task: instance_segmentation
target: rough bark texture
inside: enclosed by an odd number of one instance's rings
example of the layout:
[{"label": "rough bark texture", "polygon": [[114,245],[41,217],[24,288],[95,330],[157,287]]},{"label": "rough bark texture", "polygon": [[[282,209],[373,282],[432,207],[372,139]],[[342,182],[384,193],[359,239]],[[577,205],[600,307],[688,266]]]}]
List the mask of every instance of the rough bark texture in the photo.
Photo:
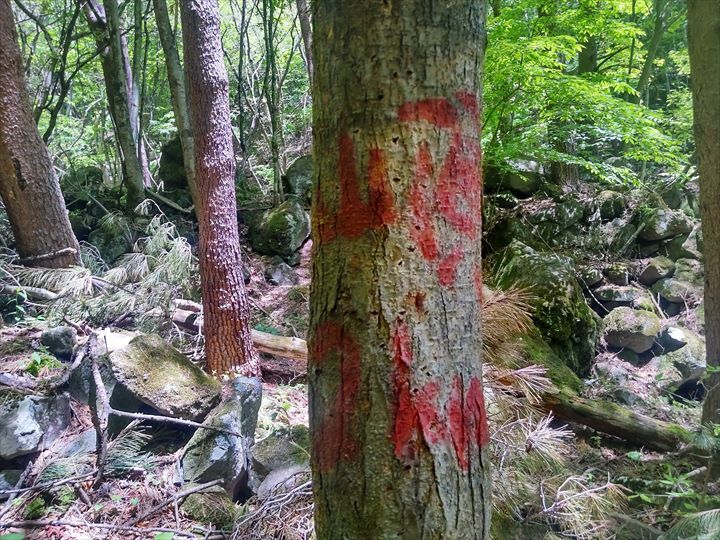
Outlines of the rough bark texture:
[{"label": "rough bark texture", "polygon": [[[699,164],[701,213],[703,233],[705,272],[705,291],[704,295],[707,366],[720,367],[720,4],[715,0],[688,0],[688,25],[689,53],[691,65],[691,84],[693,97],[695,138]],[[702,422],[720,424],[720,372],[711,373],[706,383],[708,391],[703,406]],[[708,468],[709,479],[716,481],[720,475],[720,455],[715,453]]]},{"label": "rough bark texture", "polygon": [[32,260],[35,265],[55,268],[80,264],[79,247],[70,225],[63,198],[49,153],[40,136],[33,118],[23,72],[23,64],[17,38],[12,10],[9,0],[0,0],[0,195],[5,205],[20,257]]},{"label": "rough bark texture", "polygon": [[196,216],[200,217],[200,200],[195,177],[194,150],[186,94],[183,70],[168,13],[166,0],[153,0],[157,28],[165,57],[169,84],[176,124],[180,139],[183,155],[183,160],[188,181],[188,185],[195,208]]},{"label": "rough bark texture", "polygon": [[484,3],[471,0],[373,0],[366,2],[326,1],[313,3],[315,73],[314,92],[314,160],[316,173],[313,212],[314,254],[308,370],[317,538],[487,538],[490,522],[488,434],[482,387],[480,318],[482,281],[480,269],[481,179],[478,110],[484,39]]},{"label": "rough bark texture", "polygon": [[247,375],[259,375],[259,359],[250,337],[248,304],[242,273],[234,182],[235,168],[231,131],[227,73],[223,61],[220,37],[220,19],[216,0],[184,0],[182,4],[182,21],[187,95],[195,154],[195,173],[202,211],[199,217],[199,256],[203,303],[206,354],[209,371],[221,373],[235,368]]}]

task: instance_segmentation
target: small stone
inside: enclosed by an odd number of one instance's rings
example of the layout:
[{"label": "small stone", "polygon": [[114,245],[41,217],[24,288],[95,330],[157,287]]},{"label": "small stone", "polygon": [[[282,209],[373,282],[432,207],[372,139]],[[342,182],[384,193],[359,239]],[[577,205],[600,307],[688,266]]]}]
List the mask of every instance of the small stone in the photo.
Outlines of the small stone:
[{"label": "small stone", "polygon": [[74,328],[67,326],[59,326],[44,331],[41,335],[40,340],[41,344],[45,346],[51,354],[62,360],[71,360],[74,348],[77,342],[77,333]]},{"label": "small stone", "polygon": [[597,288],[592,295],[608,309],[613,309],[619,306],[631,306],[636,300],[642,296],[644,291],[631,286],[624,286],[608,285]]},{"label": "small stone", "polygon": [[586,288],[590,289],[597,285],[603,281],[603,275],[601,271],[597,268],[589,266],[578,268],[576,274],[577,278]]},{"label": "small stone", "polygon": [[259,500],[263,500],[272,494],[285,492],[300,485],[310,479],[310,469],[308,465],[303,465],[297,464],[273,470],[268,474],[257,489],[257,495]]},{"label": "small stone", "polygon": [[618,388],[613,391],[613,396],[617,402],[624,405],[631,406],[635,405],[635,404],[642,399],[636,394],[624,388]]},{"label": "small stone", "polygon": [[611,283],[622,286],[627,286],[629,282],[629,267],[627,264],[619,263],[615,263],[605,269],[604,274]]},{"label": "small stone", "polygon": [[[214,486],[201,492],[191,494],[185,498],[181,505],[181,509],[191,518],[196,521],[203,523],[211,523],[217,526],[231,529],[238,515],[238,509],[225,491],[220,486]],[[194,487],[195,483],[190,483],[183,487],[188,488]]]},{"label": "small stone", "polygon": [[670,259],[664,256],[660,256],[652,259],[639,275],[639,280],[643,285],[650,286],[659,280],[665,278],[672,277],[676,269],[675,263]]},{"label": "small stone", "polygon": [[264,275],[266,280],[269,284],[277,286],[290,285],[295,285],[299,282],[299,278],[292,268],[281,259],[278,257],[274,257],[271,266],[267,268]]},{"label": "small stone", "polygon": [[660,319],[653,313],[634,309],[627,307],[619,307],[612,310],[603,320],[606,344],[611,347],[618,348],[627,348],[638,354],[644,353],[650,349],[661,330]]},{"label": "small stone", "polygon": [[598,376],[618,385],[623,385],[627,383],[628,379],[628,371],[621,367],[610,362],[604,361],[595,364],[594,369]]}]

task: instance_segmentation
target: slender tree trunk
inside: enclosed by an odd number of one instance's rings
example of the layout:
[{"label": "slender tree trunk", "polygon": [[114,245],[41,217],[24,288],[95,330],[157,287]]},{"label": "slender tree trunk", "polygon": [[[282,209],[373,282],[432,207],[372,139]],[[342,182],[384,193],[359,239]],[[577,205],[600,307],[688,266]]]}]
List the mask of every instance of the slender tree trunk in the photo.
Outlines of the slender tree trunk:
[{"label": "slender tree trunk", "polygon": [[[705,288],[704,295],[707,367],[715,369],[706,382],[707,392],[703,406],[702,423],[720,424],[720,374],[717,370],[720,366],[720,4],[715,0],[688,0],[688,37],[691,68],[691,85],[693,97],[695,140],[699,164],[700,186],[700,200],[704,247],[705,277]],[[715,482],[720,476],[720,453],[714,453],[708,468],[708,480]]]},{"label": "slender tree trunk", "polygon": [[132,84],[126,41],[120,32],[117,0],[104,0],[104,7],[95,0],[88,0],[83,6],[83,10],[98,47],[101,51],[101,61],[110,113],[114,123],[126,186],[128,207],[133,208],[144,199],[145,174],[143,165],[138,153],[137,133],[135,128],[136,124],[133,119],[131,102]]},{"label": "slender tree trunk", "polygon": [[80,264],[79,247],[70,225],[68,215],[51,158],[34,121],[24,75],[22,58],[18,43],[10,0],[0,0],[0,193],[10,221],[19,255],[32,265],[56,268]]},{"label": "slender tree trunk", "polygon": [[195,154],[195,172],[202,211],[199,217],[199,255],[203,302],[206,356],[209,371],[221,373],[235,368],[247,375],[259,375],[259,358],[251,340],[249,324],[249,307],[242,274],[234,180],[235,166],[230,118],[228,79],[223,59],[220,35],[220,19],[217,0],[184,0],[181,7],[187,95]]},{"label": "slender tree trunk", "polygon": [[193,141],[188,108],[183,70],[180,60],[174,35],[168,13],[166,0],[153,0],[156,23],[166,62],[166,66],[175,119],[182,148],[184,165],[188,181],[188,185],[195,208],[196,217],[200,218],[201,204],[195,177],[195,163]]},{"label": "slender tree trunk", "polygon": [[314,70],[314,64],[312,52],[312,35],[310,11],[307,4],[307,0],[296,0],[296,6],[300,25],[304,56],[310,84],[312,87]]},{"label": "slender tree trunk", "polygon": [[313,269],[308,366],[315,520],[318,538],[487,539],[490,522],[490,475],[487,448],[489,438],[483,399],[481,357],[481,164],[479,130],[479,98],[484,42],[485,3],[472,0],[371,0],[364,2],[329,0],[313,3],[315,74],[313,110],[315,181],[313,208]]},{"label": "slender tree trunk", "polygon": [[653,31],[647,46],[647,54],[641,72],[636,89],[637,93],[636,102],[641,103],[645,100],[652,73],[653,65],[663,36],[666,30],[666,20],[667,16],[665,12],[667,0],[655,0],[654,5],[655,15],[654,20]]},{"label": "slender tree trunk", "polygon": [[275,203],[280,204],[284,198],[283,188],[281,179],[280,150],[281,126],[280,117],[281,113],[279,99],[277,64],[275,45],[276,24],[275,15],[275,0],[262,0],[262,15],[265,50],[265,72],[263,90],[267,106],[270,123],[270,139],[271,163],[273,171],[273,183]]}]

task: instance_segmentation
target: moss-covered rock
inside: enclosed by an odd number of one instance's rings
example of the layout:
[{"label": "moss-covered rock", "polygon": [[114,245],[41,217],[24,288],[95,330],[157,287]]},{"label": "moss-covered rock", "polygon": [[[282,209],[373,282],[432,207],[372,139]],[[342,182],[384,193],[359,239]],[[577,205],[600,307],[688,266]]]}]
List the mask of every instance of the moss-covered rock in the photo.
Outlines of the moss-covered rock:
[{"label": "moss-covered rock", "polygon": [[251,247],[259,253],[267,255],[278,255],[290,264],[296,264],[300,261],[296,253],[310,233],[310,223],[308,215],[298,201],[294,199],[289,199],[277,207],[267,211],[258,218],[248,222],[249,229],[248,234]]},{"label": "moss-covered rock", "polygon": [[661,321],[653,312],[638,310],[628,307],[619,307],[612,310],[603,320],[605,342],[612,348],[627,348],[636,353],[640,354],[650,350],[661,331]]},{"label": "moss-covered rock", "polygon": [[199,429],[193,436],[185,447],[181,463],[184,481],[202,483],[218,479],[222,480],[225,491],[233,498],[249,495],[248,481],[249,477],[250,449],[252,445],[262,393],[260,380],[253,378],[238,378],[233,381],[233,391],[230,397],[213,411],[205,423],[222,431]]},{"label": "moss-covered rock", "polygon": [[623,194],[615,191],[606,190],[600,192],[597,196],[595,200],[596,207],[602,221],[609,221],[622,215],[627,207],[627,202]]},{"label": "moss-covered rock", "polygon": [[556,387],[560,388],[569,389],[576,393],[580,393],[583,387],[581,379],[574,373],[548,344],[544,342],[539,331],[536,330],[518,339],[518,343],[521,344],[523,360],[526,365],[538,365],[547,368],[546,374],[547,378],[551,380]]},{"label": "moss-covered rock", "polygon": [[659,256],[650,260],[640,274],[639,281],[646,286],[650,286],[659,280],[668,277],[672,277],[675,272],[676,267],[674,262],[667,257]]},{"label": "moss-covered rock", "polygon": [[283,188],[286,195],[294,195],[304,206],[309,206],[311,201],[313,181],[313,161],[311,155],[306,155],[298,158],[290,165],[282,178]]},{"label": "moss-covered rock", "polygon": [[667,302],[681,304],[696,304],[702,296],[702,290],[697,286],[689,282],[674,278],[667,278],[659,281],[654,284],[651,289],[653,293],[658,294]]},{"label": "moss-covered rock", "polygon": [[157,335],[142,335],[135,338],[125,347],[112,352],[107,357],[114,379],[143,403],[166,415],[193,421],[202,421],[220,398],[220,385],[217,380],[209,376],[182,354]]},{"label": "moss-covered rock", "polygon": [[593,292],[593,296],[600,302],[601,302],[606,309],[610,310],[620,306],[631,306],[640,298],[644,295],[644,290],[631,286],[606,285],[598,288]]},{"label": "moss-covered rock", "polygon": [[161,152],[158,175],[164,186],[165,190],[187,189],[188,185],[187,176],[184,165],[184,158],[179,134],[175,134],[172,138],[162,145]]},{"label": "moss-covered rock", "polygon": [[271,471],[294,465],[307,465],[309,461],[310,444],[308,427],[302,425],[296,425],[289,428],[281,428],[277,429],[264,438],[256,442],[253,448],[252,465],[253,476],[258,485]]},{"label": "moss-covered rock", "polygon": [[692,229],[692,224],[688,217],[682,212],[660,207],[650,209],[646,208],[642,215],[642,221],[643,229],[639,234],[639,238],[646,241],[651,241],[667,239],[675,237],[679,235],[690,233]]},{"label": "moss-covered rock", "polygon": [[687,282],[700,287],[704,287],[704,266],[700,261],[693,259],[678,259],[676,262],[676,271],[674,277],[679,280]]},{"label": "moss-covered rock", "polygon": [[[203,523],[211,523],[221,528],[231,528],[239,514],[239,509],[225,491],[220,486],[214,486],[206,490],[189,495],[181,504],[181,509],[193,520]],[[184,488],[191,489],[197,485],[189,482]]]},{"label": "moss-covered rock", "polygon": [[522,287],[530,290],[534,296],[533,306],[535,323],[555,352],[566,361],[567,365],[577,373],[585,373],[594,359],[600,325],[599,319],[586,304],[580,285],[575,277],[574,265],[571,259],[557,254],[539,252],[522,243],[514,241],[496,259],[495,278],[499,288]]},{"label": "moss-covered rock", "polygon": [[699,369],[704,369],[706,365],[706,351],[704,338],[687,329],[683,329],[684,337],[686,344],[677,349],[660,356],[662,360],[671,363],[685,378]]}]

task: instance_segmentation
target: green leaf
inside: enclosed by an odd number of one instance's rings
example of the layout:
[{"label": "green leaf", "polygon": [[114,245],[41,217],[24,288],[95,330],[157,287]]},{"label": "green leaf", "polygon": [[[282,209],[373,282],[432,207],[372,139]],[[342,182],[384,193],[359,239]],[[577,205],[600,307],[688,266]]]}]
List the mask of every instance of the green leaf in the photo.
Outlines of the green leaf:
[{"label": "green leaf", "polygon": [[159,532],[161,533],[157,533],[154,537],[154,540],[173,540],[174,536],[174,533],[170,532]]},{"label": "green leaf", "polygon": [[641,461],[643,456],[642,452],[636,451],[631,451],[626,454],[626,457],[631,460],[636,461]]}]

